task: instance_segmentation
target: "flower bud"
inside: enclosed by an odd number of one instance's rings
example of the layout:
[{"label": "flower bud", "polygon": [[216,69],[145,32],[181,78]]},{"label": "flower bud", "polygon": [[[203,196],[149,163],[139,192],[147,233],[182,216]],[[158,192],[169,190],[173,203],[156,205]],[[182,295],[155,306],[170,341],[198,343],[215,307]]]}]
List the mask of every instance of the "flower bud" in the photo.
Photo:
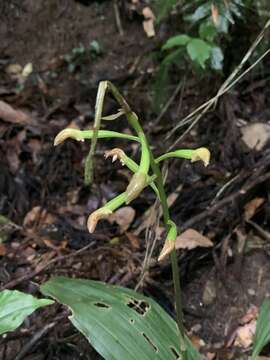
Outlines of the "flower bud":
[{"label": "flower bud", "polygon": [[106,218],[108,218],[108,216],[112,214],[112,210],[105,208],[107,207],[102,207],[90,214],[89,218],[88,216],[87,226],[90,233],[93,233],[99,220]]},{"label": "flower bud", "polygon": [[166,239],[166,240],[162,249],[158,258],[158,261],[160,261],[162,260],[168,255],[172,252],[175,246],[175,241],[174,241],[170,239]]},{"label": "flower bud", "polygon": [[202,148],[204,147],[194,150],[194,151],[191,158],[191,162],[202,161],[203,161],[205,167],[208,166],[208,165],[210,161],[210,151],[206,148]]},{"label": "flower bud", "polygon": [[67,128],[58,133],[58,134],[55,138],[54,142],[54,146],[57,146],[68,138],[70,138],[74,139],[78,141],[84,141],[84,139],[82,135],[81,130],[71,128]]}]

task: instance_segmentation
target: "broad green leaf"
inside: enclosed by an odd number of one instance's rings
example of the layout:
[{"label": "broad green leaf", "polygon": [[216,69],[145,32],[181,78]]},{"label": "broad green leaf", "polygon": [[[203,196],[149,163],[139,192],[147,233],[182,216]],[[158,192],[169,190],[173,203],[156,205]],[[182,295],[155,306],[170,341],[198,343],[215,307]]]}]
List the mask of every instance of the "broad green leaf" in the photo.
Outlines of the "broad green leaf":
[{"label": "broad green leaf", "polygon": [[219,18],[219,23],[217,28],[219,32],[224,33],[226,33],[227,35],[229,28],[229,21],[224,15],[220,15]]},{"label": "broad green leaf", "polygon": [[36,299],[31,295],[23,293],[18,291],[5,290],[0,292],[0,335],[10,331],[14,330],[21,325],[25,318],[39,308],[53,303],[53,301],[49,299]]},{"label": "broad green leaf", "polygon": [[255,336],[253,344],[253,351],[251,360],[255,360],[266,344],[270,342],[270,299],[266,299],[261,306],[259,316],[257,321],[256,330]]},{"label": "broad green leaf", "polygon": [[[78,279],[70,279],[63,277],[54,277],[41,286],[42,293],[55,299],[61,303],[67,305],[72,311],[71,321],[76,328],[81,331],[96,350],[107,360],[118,360],[122,359],[129,360],[173,360],[180,359],[179,346],[176,323],[155,301],[132,290],[114,286],[95,281]],[[187,354],[182,360],[201,360],[200,356],[186,337]]]},{"label": "broad green leaf", "polygon": [[174,47],[186,45],[190,39],[191,38],[187,35],[183,34],[181,35],[179,35],[169,38],[166,42],[162,47],[162,50],[165,50],[170,49]]},{"label": "broad green leaf", "polygon": [[192,61],[198,63],[204,70],[205,66],[205,62],[210,58],[211,52],[211,46],[203,40],[195,38],[194,37],[187,45],[187,51]]},{"label": "broad green leaf", "polygon": [[218,47],[212,47],[211,52],[211,67],[216,70],[222,70],[223,66],[223,62],[224,56],[222,50]]},{"label": "broad green leaf", "polygon": [[184,17],[187,18],[185,19],[194,23],[202,19],[211,14],[211,3],[212,2],[208,1],[207,2],[198,7],[192,15]]},{"label": "broad green leaf", "polygon": [[214,42],[213,41],[217,35],[217,30],[213,23],[214,22],[204,21],[200,24],[199,31],[199,33],[201,38],[210,42]]}]

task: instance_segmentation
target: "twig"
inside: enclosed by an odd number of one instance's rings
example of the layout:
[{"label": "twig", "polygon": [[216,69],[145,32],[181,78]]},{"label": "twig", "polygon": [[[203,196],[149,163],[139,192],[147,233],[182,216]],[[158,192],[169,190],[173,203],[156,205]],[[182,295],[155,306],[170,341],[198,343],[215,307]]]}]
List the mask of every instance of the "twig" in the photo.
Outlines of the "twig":
[{"label": "twig", "polygon": [[246,222],[254,227],[258,232],[265,240],[270,241],[270,233],[262,228],[256,223],[251,220],[246,220]]},{"label": "twig", "polygon": [[70,258],[74,257],[78,255],[92,247],[97,243],[95,242],[91,242],[91,243],[84,247],[71,254],[67,255],[62,255],[57,257],[53,259],[47,263],[39,267],[33,271],[25,274],[18,278],[11,281],[5,285],[1,287],[1,290],[9,289],[13,288],[19,284],[23,282],[31,279],[52,265],[60,261],[66,260]]},{"label": "twig", "polygon": [[114,0],[113,7],[114,7],[115,19],[117,28],[121,37],[122,35],[123,37],[124,33],[121,21],[119,10],[118,4],[117,0]]}]

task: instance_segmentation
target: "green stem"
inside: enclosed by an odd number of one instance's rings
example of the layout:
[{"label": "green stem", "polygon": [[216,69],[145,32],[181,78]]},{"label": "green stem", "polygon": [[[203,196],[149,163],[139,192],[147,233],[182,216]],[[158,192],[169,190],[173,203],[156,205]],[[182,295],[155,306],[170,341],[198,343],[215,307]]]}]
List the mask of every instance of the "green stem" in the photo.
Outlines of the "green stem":
[{"label": "green stem", "polygon": [[193,154],[194,154],[194,150],[188,149],[181,149],[176,151],[165,153],[154,160],[158,163],[164,160],[171,158],[178,157],[178,158],[191,159]]},{"label": "green stem", "polygon": [[[182,353],[186,350],[184,339],[185,333],[183,322],[183,315],[182,302],[181,298],[182,296],[181,292],[180,279],[180,273],[177,258],[176,250],[175,247],[171,253],[171,262],[173,279],[175,296],[176,306],[176,320],[179,331],[180,343],[180,347]],[[151,163],[151,167],[153,172],[156,176],[156,184],[159,191],[160,199],[163,212],[164,221],[166,225],[166,230],[168,231],[170,227],[170,217],[167,199],[164,187],[162,174],[159,166],[156,162],[153,156],[152,152],[149,147]]]}]

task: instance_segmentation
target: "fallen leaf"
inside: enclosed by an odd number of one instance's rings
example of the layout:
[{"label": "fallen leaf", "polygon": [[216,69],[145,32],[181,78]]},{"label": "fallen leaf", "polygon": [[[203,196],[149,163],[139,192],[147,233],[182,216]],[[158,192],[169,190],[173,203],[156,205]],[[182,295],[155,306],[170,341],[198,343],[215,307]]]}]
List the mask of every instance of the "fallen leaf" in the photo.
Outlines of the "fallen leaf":
[{"label": "fallen leaf", "polygon": [[155,30],[154,26],[155,16],[150,8],[151,7],[145,7],[144,9],[143,7],[142,13],[145,19],[143,22],[143,26],[144,30],[148,37],[154,37],[155,35]]},{"label": "fallen leaf", "polygon": [[22,72],[22,66],[19,64],[9,64],[6,68],[5,70],[7,74],[8,74],[14,79],[18,79],[19,75],[20,76]]},{"label": "fallen leaf", "polygon": [[249,149],[254,149],[258,151],[262,150],[270,138],[270,125],[269,125],[265,123],[254,123],[245,126],[241,128],[242,138],[242,140]]},{"label": "fallen leaf", "polygon": [[115,211],[108,219],[111,222],[115,222],[119,225],[120,229],[120,233],[124,233],[127,230],[134,219],[135,217],[135,211],[132,207],[128,206],[125,206]]},{"label": "fallen leaf", "polygon": [[34,225],[35,225],[36,222],[40,223],[42,225],[49,225],[53,223],[54,222],[54,218],[52,214],[48,213],[46,209],[44,209],[40,206],[35,206],[27,213],[24,219],[23,224],[24,227],[30,227]]},{"label": "fallen leaf", "polygon": [[32,124],[32,120],[30,116],[23,112],[19,110],[16,110],[4,101],[0,101],[0,119],[1,119],[7,122],[24,125]]},{"label": "fallen leaf", "polygon": [[201,348],[201,347],[205,346],[205,344],[203,340],[198,336],[193,334],[192,333],[189,337],[193,345],[197,350],[199,352]]},{"label": "fallen leaf", "polygon": [[211,305],[214,301],[216,298],[217,294],[216,287],[216,283],[214,279],[208,279],[206,282],[203,292],[202,296],[202,300],[203,304],[207,305]]},{"label": "fallen leaf", "polygon": [[138,237],[132,233],[130,232],[126,232],[126,235],[131,244],[132,247],[136,250],[140,248],[140,242]]},{"label": "fallen leaf", "polygon": [[258,306],[252,305],[251,306],[248,310],[246,314],[239,320],[240,324],[243,325],[248,323],[252,321],[252,320],[256,320],[258,316],[259,312]]},{"label": "fallen leaf", "polygon": [[265,201],[264,198],[260,198],[259,197],[255,198],[246,204],[244,207],[245,212],[244,215],[245,220],[249,220],[255,215],[256,211],[264,202]]},{"label": "fallen leaf", "polygon": [[234,344],[236,346],[238,346],[246,349],[247,348],[251,346],[255,334],[256,328],[256,320],[254,320],[249,323],[239,327],[236,332],[236,336]]},{"label": "fallen leaf", "polygon": [[213,242],[206,237],[200,234],[200,233],[193,229],[187,229],[187,230],[178,236],[177,236],[175,245],[176,249],[187,249],[189,250],[198,247],[211,247],[213,246]]}]

